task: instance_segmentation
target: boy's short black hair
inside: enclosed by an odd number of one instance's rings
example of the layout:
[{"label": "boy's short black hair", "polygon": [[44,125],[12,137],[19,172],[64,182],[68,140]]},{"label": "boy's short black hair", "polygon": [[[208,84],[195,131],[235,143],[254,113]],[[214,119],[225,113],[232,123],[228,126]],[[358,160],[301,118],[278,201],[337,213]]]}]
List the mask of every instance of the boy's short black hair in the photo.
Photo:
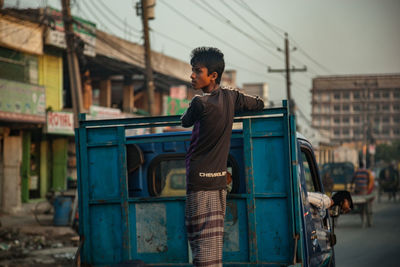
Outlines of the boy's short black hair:
[{"label": "boy's short black hair", "polygon": [[219,84],[221,80],[222,75],[224,71],[225,65],[224,59],[224,55],[218,48],[210,47],[199,47],[192,50],[191,55],[191,59],[190,64],[193,66],[200,64],[208,69],[208,75],[214,72],[217,72],[218,76],[215,83]]}]

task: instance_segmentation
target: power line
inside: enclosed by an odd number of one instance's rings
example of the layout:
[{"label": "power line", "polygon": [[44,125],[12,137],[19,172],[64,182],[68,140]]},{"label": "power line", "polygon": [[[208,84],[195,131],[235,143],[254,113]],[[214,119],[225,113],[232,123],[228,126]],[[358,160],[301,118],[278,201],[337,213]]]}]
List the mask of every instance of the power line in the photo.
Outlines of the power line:
[{"label": "power line", "polygon": [[96,38],[100,40],[110,47],[112,49],[117,51],[123,55],[127,57],[140,64],[144,64],[142,59],[139,56],[137,57],[135,57],[133,52],[123,47],[119,44],[110,39],[101,37],[93,31],[94,30],[90,28],[80,22],[76,20],[74,20],[75,23],[79,25],[83,28],[91,33],[96,35]]},{"label": "power line", "polygon": [[[101,16],[105,18],[109,24],[113,25],[114,27],[118,29],[122,32],[126,31],[125,30],[123,27],[116,23],[109,17],[108,18],[107,12],[105,12],[100,8],[97,6],[96,1],[94,1],[90,0],[91,4],[101,15]],[[141,36],[137,34],[132,34],[133,36],[141,38]],[[108,9],[107,11],[109,11]]]},{"label": "power line", "polygon": [[[275,77],[271,76],[269,76],[265,73],[258,72],[232,63],[230,62],[226,62],[226,65],[229,65],[237,69],[242,70],[249,73],[259,75],[257,76],[263,77],[267,79],[272,79],[279,80]],[[151,29],[151,31],[156,33],[169,40],[181,46],[190,50],[191,50],[194,48],[190,46],[171,37],[153,29]],[[281,80],[278,81],[281,82]]]},{"label": "power line", "polygon": [[[225,15],[215,9],[212,9],[212,11],[215,15],[211,17],[220,21],[221,21],[234,29],[240,33],[245,36],[263,49],[267,50],[270,54],[281,60],[281,58],[277,55],[273,53],[269,47],[265,46],[265,43],[262,41],[257,39],[241,29],[237,26],[230,20],[224,16]],[[197,1],[193,0],[191,1],[202,9],[207,13],[210,13],[210,9],[203,6]]]},{"label": "power line", "polygon": [[222,3],[237,16],[250,27],[261,36],[271,44],[272,44],[274,48],[278,47],[278,45],[268,37],[256,27],[252,24],[238,12],[234,9],[228,4],[223,0],[221,0]]},{"label": "power line", "polygon": [[[91,15],[90,17],[93,17],[94,17],[97,22],[98,23],[108,32],[112,32],[107,28],[109,27],[105,26],[97,16],[97,15],[93,13],[91,8],[86,3],[86,1],[82,1],[82,4],[83,2],[87,10],[89,10],[89,11]],[[83,9],[81,10],[83,14],[87,17],[88,17],[86,12],[83,11]]]},{"label": "power line", "polygon": [[[123,22],[123,20],[116,14],[112,11],[112,9],[107,7],[102,0],[98,0],[101,5],[105,8],[107,9],[107,10],[113,17],[121,22]],[[136,32],[141,33],[141,30],[135,28],[130,25],[128,25],[128,27]]]},{"label": "power line", "polygon": [[193,48],[186,44],[182,43],[182,42],[175,39],[174,39],[168,35],[165,34],[154,29],[155,28],[150,28],[150,32],[151,31],[165,38],[166,39],[167,39],[181,46],[189,49],[192,50]]},{"label": "power line", "polygon": [[[99,35],[90,28],[83,24],[78,21],[74,20],[75,22],[88,31],[97,36],[96,37],[96,38],[102,41],[111,48],[117,51],[126,56],[134,61],[138,62],[140,64],[144,64],[142,59],[140,59],[139,55],[138,57],[134,57],[132,52],[126,49],[119,44],[115,42],[110,39],[100,37]],[[94,13],[90,13],[96,18],[94,19],[98,20],[98,18]],[[88,17],[86,13],[85,13],[82,8],[82,13],[87,17]],[[126,53],[122,52],[124,51],[128,51]],[[84,1],[83,1],[84,3],[86,2]]]},{"label": "power line", "polygon": [[320,63],[312,57],[303,49],[300,46],[292,37],[291,39],[294,44],[295,44],[299,51],[303,54],[311,61],[322,69],[329,73],[334,73],[331,70]]},{"label": "power line", "polygon": [[183,18],[191,24],[200,29],[200,30],[205,32],[211,36],[215,39],[226,45],[231,48],[238,52],[240,54],[265,67],[265,64],[262,62],[245,53],[241,50],[227,42],[222,39],[216,35],[206,30],[202,27],[172,6],[168,4],[164,1],[159,1],[165,5],[170,9]]},{"label": "power line", "polygon": [[[137,59],[136,57],[132,57],[131,53],[128,54],[128,51],[118,45],[118,44],[110,40],[97,36],[97,38],[105,43],[111,48],[117,50],[122,54],[140,63],[144,63],[142,61]],[[182,46],[191,50],[193,48],[181,42],[174,39],[169,36],[162,33],[153,29],[150,29],[154,32],[155,32],[161,36]],[[258,75],[262,77],[266,77],[268,75],[261,73],[238,66],[228,62],[226,63],[230,65],[248,72],[254,74]],[[272,78],[273,80],[273,77],[269,77],[267,78]],[[123,52],[127,51],[127,53]]]},{"label": "power line", "polygon": [[278,27],[267,21],[255,12],[247,3],[242,0],[234,0],[235,2],[250,13],[252,14],[261,21],[269,28],[280,37],[283,38],[283,35],[286,31]]}]

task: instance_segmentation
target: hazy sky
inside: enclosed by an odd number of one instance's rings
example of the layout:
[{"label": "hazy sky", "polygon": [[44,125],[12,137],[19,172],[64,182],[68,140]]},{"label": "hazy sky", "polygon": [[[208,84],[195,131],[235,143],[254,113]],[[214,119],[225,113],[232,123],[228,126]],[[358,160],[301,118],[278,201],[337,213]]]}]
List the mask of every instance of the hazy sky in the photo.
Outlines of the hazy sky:
[{"label": "hazy sky", "polygon": [[[311,79],[319,75],[400,73],[400,0],[223,0],[156,0],[155,14],[156,18],[150,22],[150,26],[154,31],[151,35],[152,49],[188,62],[191,49],[198,46],[215,46],[224,51],[227,69],[236,69],[238,74],[237,81],[239,86],[249,82],[267,82],[269,86],[271,100],[277,102],[286,97],[285,80],[282,74],[268,73],[266,68],[284,68],[284,57],[282,52],[277,51],[277,47],[284,48],[283,32],[289,33],[291,47],[297,47],[296,51],[291,52],[291,65],[299,68],[305,65],[309,68],[306,73],[292,73],[292,95],[300,109],[309,117],[311,112],[310,97]],[[96,23],[98,28],[135,42],[143,43],[140,34],[143,25],[134,8],[136,0],[70,0],[73,4],[73,14],[87,19]],[[33,7],[49,5],[60,9],[60,0],[5,0],[5,5],[25,7],[28,5]]]}]

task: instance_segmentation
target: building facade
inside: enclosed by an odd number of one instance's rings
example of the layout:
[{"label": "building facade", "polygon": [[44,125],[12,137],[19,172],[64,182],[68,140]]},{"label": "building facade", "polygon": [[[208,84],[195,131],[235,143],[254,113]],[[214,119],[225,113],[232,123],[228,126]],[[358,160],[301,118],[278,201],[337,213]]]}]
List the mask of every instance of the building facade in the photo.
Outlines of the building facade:
[{"label": "building facade", "polygon": [[[19,212],[22,203],[45,197],[49,191],[63,191],[76,181],[76,158],[71,93],[61,12],[53,9],[32,9],[26,10],[2,9],[0,18],[0,211],[10,213]],[[142,46],[103,32],[96,29],[94,24],[83,19],[75,18],[81,26],[75,33],[85,42],[84,49],[78,54],[82,86],[83,109],[89,119],[115,118],[139,116],[146,113],[148,105],[144,75],[144,50]],[[170,87],[188,87],[191,68],[189,64],[153,51],[155,94],[154,102],[156,115],[161,115],[163,111],[163,97],[170,95]],[[187,98],[192,97],[193,92],[188,89]],[[54,21],[56,28],[48,22]]]},{"label": "building facade", "polygon": [[269,105],[269,88],[267,83],[244,83],[243,86],[243,90],[246,94],[254,96],[258,96],[263,99],[264,102],[266,107]]},{"label": "building facade", "polygon": [[386,142],[390,142],[400,138],[400,74],[378,74],[376,75],[364,75],[328,76],[318,77],[313,79],[312,96],[312,126],[318,129],[328,131],[333,142],[344,143],[354,143],[359,147]]}]

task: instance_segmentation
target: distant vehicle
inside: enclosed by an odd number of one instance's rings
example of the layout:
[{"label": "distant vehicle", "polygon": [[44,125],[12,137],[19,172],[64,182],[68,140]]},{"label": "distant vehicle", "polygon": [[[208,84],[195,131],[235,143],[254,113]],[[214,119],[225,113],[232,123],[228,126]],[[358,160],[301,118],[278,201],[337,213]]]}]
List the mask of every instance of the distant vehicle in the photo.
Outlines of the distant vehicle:
[{"label": "distant vehicle", "polygon": [[321,177],[324,177],[325,173],[329,172],[334,182],[333,192],[334,191],[345,190],[349,190],[351,186],[352,179],[355,169],[355,167],[353,163],[349,162],[338,162],[336,163],[327,163],[323,164],[321,171]]}]

